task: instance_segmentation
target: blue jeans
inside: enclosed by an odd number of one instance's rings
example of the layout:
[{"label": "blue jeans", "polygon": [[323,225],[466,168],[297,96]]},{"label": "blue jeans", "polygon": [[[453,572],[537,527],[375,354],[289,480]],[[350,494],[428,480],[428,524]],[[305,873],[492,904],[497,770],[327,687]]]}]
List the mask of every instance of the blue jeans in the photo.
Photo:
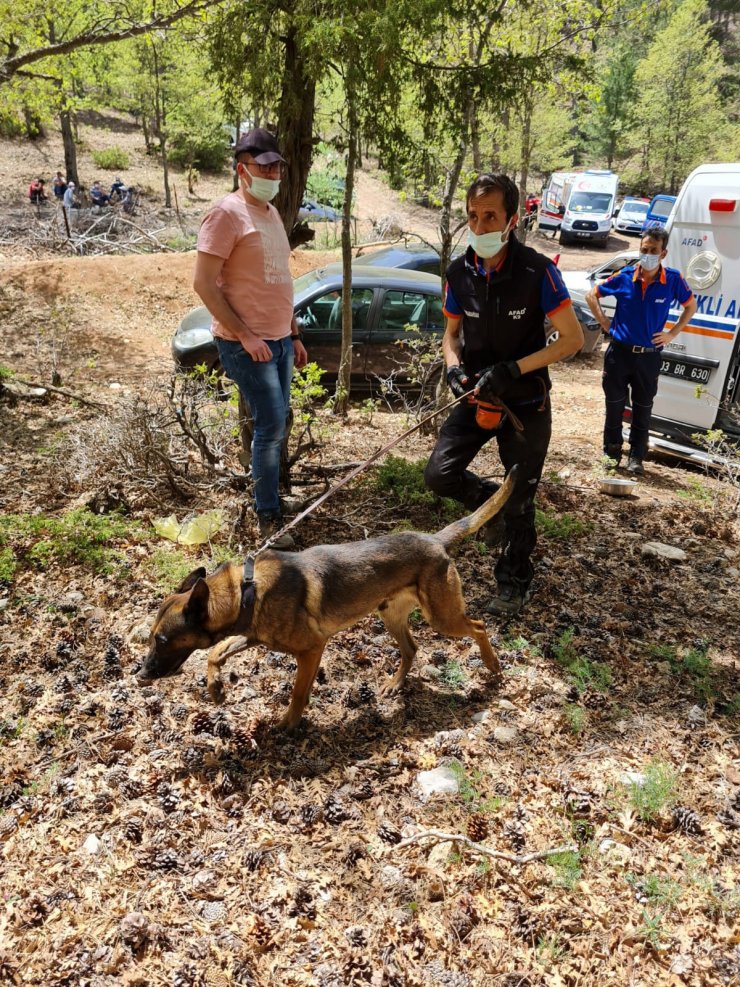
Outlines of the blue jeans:
[{"label": "blue jeans", "polygon": [[286,420],[289,413],[290,389],[294,360],[293,346],[288,336],[283,339],[266,341],[272,352],[272,359],[265,362],[254,361],[239,342],[216,338],[221,363],[228,377],[236,383],[251,412],[254,423],[252,450],[252,472],[254,483],[255,508],[258,514],[280,516],[280,504],[278,492],[281,450],[286,430]]}]

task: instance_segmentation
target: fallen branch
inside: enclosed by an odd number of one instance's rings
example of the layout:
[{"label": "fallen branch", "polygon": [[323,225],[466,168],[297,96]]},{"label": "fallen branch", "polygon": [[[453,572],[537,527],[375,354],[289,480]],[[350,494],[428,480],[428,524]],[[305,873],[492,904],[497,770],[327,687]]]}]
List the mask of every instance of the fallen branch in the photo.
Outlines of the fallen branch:
[{"label": "fallen branch", "polygon": [[46,384],[41,384],[28,381],[19,377],[13,376],[11,379],[25,386],[33,388],[40,388],[50,392],[66,396],[83,404],[105,410],[110,410],[109,406],[105,404],[85,398],[71,391]]},{"label": "fallen branch", "polygon": [[494,850],[482,844],[475,842],[461,834],[447,833],[436,830],[427,830],[416,834],[391,847],[387,852],[396,851],[418,842],[423,839],[432,839],[436,842],[453,842],[460,843],[477,853],[496,859],[504,860],[517,865],[521,865],[538,860],[545,859],[553,855],[568,852],[577,852],[579,848],[575,845],[569,844],[542,851],[521,855],[517,855]]}]

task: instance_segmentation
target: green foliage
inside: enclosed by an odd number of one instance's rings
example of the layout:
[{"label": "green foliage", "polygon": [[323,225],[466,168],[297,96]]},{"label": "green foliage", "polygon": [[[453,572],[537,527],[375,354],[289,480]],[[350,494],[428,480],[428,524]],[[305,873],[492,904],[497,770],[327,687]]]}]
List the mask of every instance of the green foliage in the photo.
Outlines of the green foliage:
[{"label": "green foliage", "polygon": [[640,879],[631,873],[626,875],[627,883],[638,891],[646,900],[646,904],[652,907],[663,909],[667,911],[673,908],[684,894],[684,889],[680,883],[670,878],[654,874],[648,874]]},{"label": "green foliage", "polygon": [[555,963],[565,953],[565,947],[560,941],[559,936],[555,933],[540,936],[537,942],[536,951],[540,961],[548,965]]},{"label": "green foliage", "polygon": [[123,171],[129,168],[130,162],[129,155],[124,149],[117,147],[112,147],[103,149],[91,151],[92,156],[95,163],[100,169],[115,171]]},{"label": "green foliage", "polygon": [[587,718],[585,710],[580,706],[576,704],[566,704],[563,709],[563,713],[566,724],[572,733],[579,734],[585,729]]},{"label": "green foliage", "polygon": [[461,689],[464,685],[466,681],[466,675],[460,663],[454,660],[448,660],[441,669],[441,681],[446,685],[456,690]]},{"label": "green foliage", "polygon": [[317,149],[317,157],[308,176],[306,187],[306,193],[308,197],[324,205],[328,205],[340,211],[343,207],[344,191],[345,187],[344,174],[344,161],[329,145],[320,144]]},{"label": "green foliage", "polygon": [[171,162],[184,168],[195,167],[203,171],[220,172],[229,158],[231,153],[224,139],[224,131],[220,119],[201,120],[195,121],[193,113],[186,113],[186,107],[181,107],[171,137],[169,151],[169,158]]},{"label": "green foliage", "polygon": [[711,492],[707,489],[702,480],[696,477],[689,477],[686,482],[686,489],[678,489],[676,492],[679,497],[686,499],[701,505],[707,505],[712,503],[713,499]]},{"label": "green foliage", "polygon": [[4,365],[0,364],[0,381],[9,379],[14,376],[14,371],[8,367]]},{"label": "green foliage", "polygon": [[581,851],[569,850],[558,853],[552,854],[547,857],[547,863],[554,869],[553,886],[562,887],[572,891],[582,876],[582,868]]},{"label": "green foliage", "polygon": [[628,800],[632,808],[642,821],[650,822],[663,812],[669,809],[676,803],[678,795],[677,789],[678,779],[676,774],[669,765],[655,758],[648,764],[644,772],[643,780],[631,782],[626,786]]},{"label": "green foliage", "polygon": [[559,515],[551,515],[536,508],[536,526],[538,530],[544,537],[559,540],[567,540],[578,537],[591,531],[593,527],[592,523],[567,513]]},{"label": "green foliage", "polygon": [[6,556],[8,565],[21,566],[26,564],[42,570],[54,565],[80,564],[97,572],[109,572],[123,561],[122,553],[113,547],[115,543],[137,537],[139,533],[138,526],[116,514],[96,515],[81,507],[58,516],[36,515],[10,515],[0,518],[0,548],[11,551],[12,557]]},{"label": "green foliage", "polygon": [[681,650],[674,644],[653,645],[649,650],[651,654],[660,660],[668,662],[671,672],[690,681],[694,692],[697,697],[706,700],[713,694],[713,668],[711,660],[708,655],[709,644],[705,641],[700,641],[692,647]]},{"label": "green foliage", "polygon": [[22,136],[24,132],[24,125],[20,117],[10,108],[0,111],[0,138],[5,139],[12,139]]},{"label": "green foliage", "polygon": [[466,772],[464,765],[456,759],[450,762],[449,766],[457,778],[459,789],[459,793],[467,810],[472,813],[494,813],[503,805],[504,799],[497,797],[486,797],[481,793],[480,786],[484,778],[483,773],[476,769]]},{"label": "green foliage", "polygon": [[366,481],[375,492],[388,495],[392,501],[401,506],[421,505],[435,508],[441,503],[447,513],[459,513],[459,508],[455,501],[447,498],[439,498],[425,487],[423,475],[427,460],[422,458],[413,462],[391,455],[369,475]]},{"label": "green foliage", "polygon": [[13,548],[7,547],[0,548],[0,583],[7,583],[11,582],[17,568],[17,564]]},{"label": "green foliage", "polygon": [[328,393],[321,383],[321,378],[326,372],[314,362],[310,362],[301,371],[295,371],[291,383],[291,405],[295,416],[306,424],[310,424],[314,419],[312,408],[315,403],[326,399]]},{"label": "green foliage", "polygon": [[662,947],[667,940],[668,934],[661,915],[651,915],[643,908],[642,913],[642,924],[636,929],[636,937],[653,949],[658,949]]},{"label": "green foliage", "polygon": [[211,544],[211,556],[188,555],[183,547],[175,548],[157,547],[146,560],[145,567],[155,578],[158,591],[164,594],[174,592],[191,571],[201,565],[211,570],[226,561],[237,561],[241,558],[238,553],[226,547]]},{"label": "green foliage", "polygon": [[558,663],[567,673],[570,680],[580,693],[590,689],[600,692],[605,692],[612,682],[612,676],[609,669],[605,664],[593,661],[578,653],[573,643],[574,635],[573,627],[563,631],[552,647],[553,656]]}]

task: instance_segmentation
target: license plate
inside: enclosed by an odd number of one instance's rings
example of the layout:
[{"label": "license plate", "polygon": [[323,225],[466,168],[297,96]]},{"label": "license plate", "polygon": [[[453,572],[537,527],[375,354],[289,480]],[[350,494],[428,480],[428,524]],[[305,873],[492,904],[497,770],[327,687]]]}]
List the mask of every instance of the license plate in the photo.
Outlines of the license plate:
[{"label": "license plate", "polygon": [[709,382],[711,374],[712,368],[695,365],[683,360],[664,357],[661,362],[660,373],[665,376],[674,378],[683,379],[695,384],[705,384]]},{"label": "license plate", "polygon": [[587,232],[576,231],[576,236],[581,237],[588,238],[591,234]]}]

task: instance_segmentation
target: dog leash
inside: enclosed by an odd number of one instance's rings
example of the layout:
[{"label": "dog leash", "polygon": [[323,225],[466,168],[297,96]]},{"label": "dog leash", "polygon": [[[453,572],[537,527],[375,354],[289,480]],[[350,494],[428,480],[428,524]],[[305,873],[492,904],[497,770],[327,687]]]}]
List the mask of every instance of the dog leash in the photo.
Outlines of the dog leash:
[{"label": "dog leash", "polygon": [[[467,400],[472,392],[466,392],[442,407],[432,412],[384,446],[342,478],[332,487],[309,506],[267,539],[254,553],[250,553],[250,557],[253,561],[257,556],[270,547],[272,543],[295,526],[335,493],[379,458],[385,454],[432,419],[447,411],[465,399]],[[517,431],[522,432],[524,427],[521,421],[500,399],[496,397],[496,403],[501,406]]]}]

